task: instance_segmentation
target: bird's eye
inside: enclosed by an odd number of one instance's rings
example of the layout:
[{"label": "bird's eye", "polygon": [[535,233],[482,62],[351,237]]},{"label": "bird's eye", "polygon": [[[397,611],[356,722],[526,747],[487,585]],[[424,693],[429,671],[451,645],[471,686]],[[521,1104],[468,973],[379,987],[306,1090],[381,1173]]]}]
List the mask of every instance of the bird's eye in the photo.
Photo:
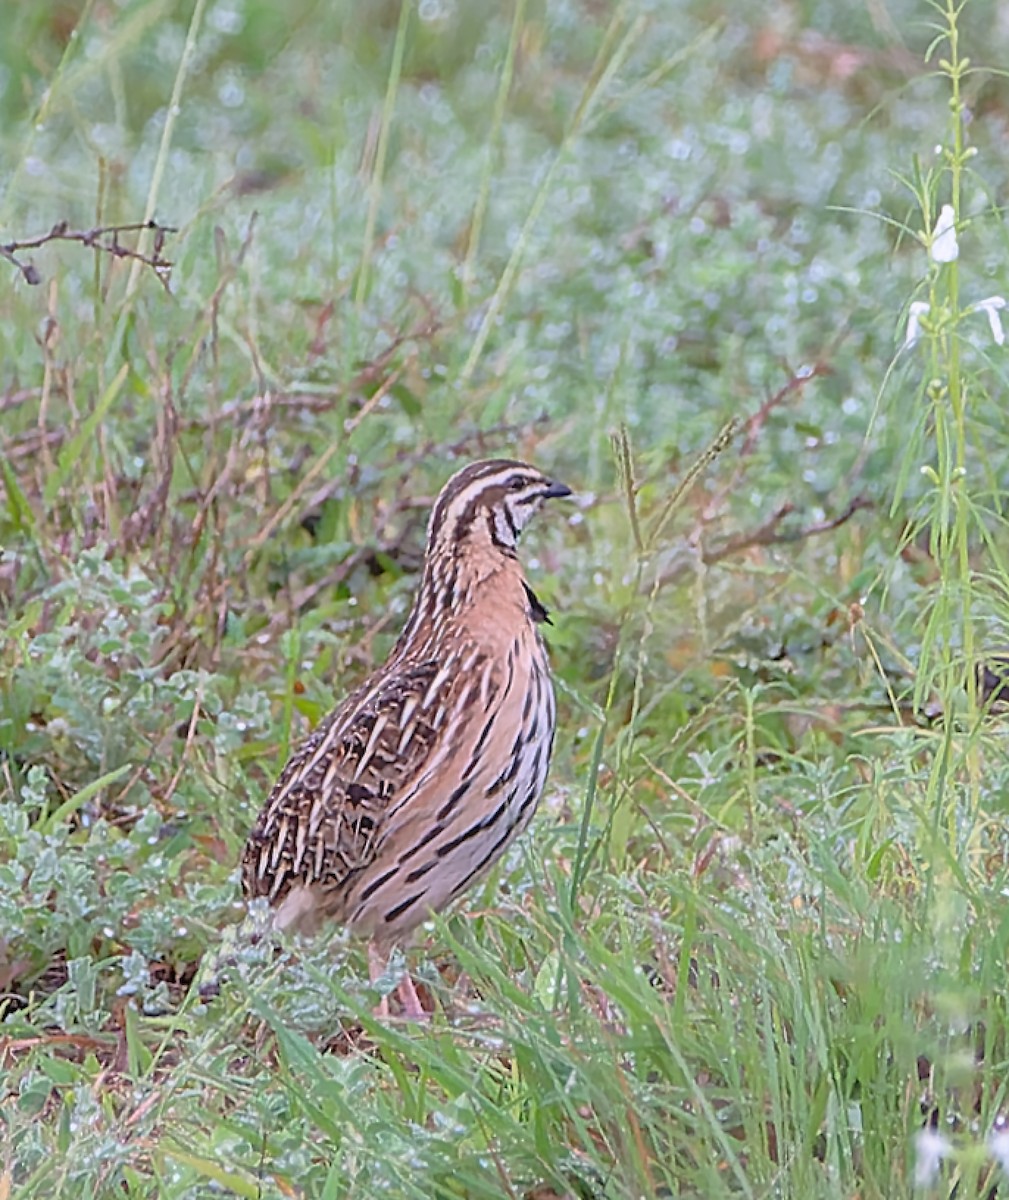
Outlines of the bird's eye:
[{"label": "bird's eye", "polygon": [[509,482],[508,487],[510,491],[517,491],[522,490],[525,486],[525,482],[521,477],[515,476]]}]

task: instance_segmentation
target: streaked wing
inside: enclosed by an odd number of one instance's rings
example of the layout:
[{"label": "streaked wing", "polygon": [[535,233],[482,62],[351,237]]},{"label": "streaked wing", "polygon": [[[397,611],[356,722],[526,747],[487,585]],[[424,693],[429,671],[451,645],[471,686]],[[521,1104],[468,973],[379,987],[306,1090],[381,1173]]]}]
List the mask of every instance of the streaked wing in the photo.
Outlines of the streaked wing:
[{"label": "streaked wing", "polygon": [[290,760],[272,792],[250,836],[243,861],[243,883],[247,896],[265,896],[274,904],[297,883],[321,884],[327,891],[337,890],[373,860],[386,813],[407,781],[423,770],[436,739],[437,726],[428,697],[441,665],[434,660],[411,664],[358,689],[303,743]]}]

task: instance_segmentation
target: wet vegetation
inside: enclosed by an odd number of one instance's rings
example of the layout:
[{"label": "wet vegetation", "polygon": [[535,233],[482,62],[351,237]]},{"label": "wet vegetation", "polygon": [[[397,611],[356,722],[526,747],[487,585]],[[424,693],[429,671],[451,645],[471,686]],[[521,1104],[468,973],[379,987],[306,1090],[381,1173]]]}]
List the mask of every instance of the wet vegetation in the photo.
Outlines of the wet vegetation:
[{"label": "wet vegetation", "polygon": [[[873,4],[551,0],[183,0],[7,0],[0,72],[0,1197],[578,1198],[999,1196],[1008,1190],[1007,964],[1008,429],[1001,310],[1009,291],[1007,89],[1009,23],[995,2]],[[531,459],[576,489],[576,505],[529,531],[524,558],[552,617],[561,724],[552,778],[534,829],[482,889],[405,949],[432,1020],[377,1022],[362,946],[339,936],[278,945],[243,928],[236,865],[250,823],[291,746],[391,648],[415,585],[429,501],[456,464],[493,453]]]}]

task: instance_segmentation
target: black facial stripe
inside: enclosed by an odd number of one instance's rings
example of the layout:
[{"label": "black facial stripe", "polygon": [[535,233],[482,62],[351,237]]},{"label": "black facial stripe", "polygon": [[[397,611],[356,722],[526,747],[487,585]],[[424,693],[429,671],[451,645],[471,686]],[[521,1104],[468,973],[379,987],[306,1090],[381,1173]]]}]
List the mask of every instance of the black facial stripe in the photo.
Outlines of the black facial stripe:
[{"label": "black facial stripe", "polygon": [[509,516],[506,521],[512,529],[513,535],[511,543],[502,539],[496,518],[496,513],[492,510],[487,513],[487,527],[493,544],[505,554],[513,558],[516,557],[514,545],[515,541],[514,530]]},{"label": "black facial stripe", "polygon": [[508,504],[506,503],[502,506],[504,511],[505,519],[513,538],[517,540],[518,536],[518,532]]}]

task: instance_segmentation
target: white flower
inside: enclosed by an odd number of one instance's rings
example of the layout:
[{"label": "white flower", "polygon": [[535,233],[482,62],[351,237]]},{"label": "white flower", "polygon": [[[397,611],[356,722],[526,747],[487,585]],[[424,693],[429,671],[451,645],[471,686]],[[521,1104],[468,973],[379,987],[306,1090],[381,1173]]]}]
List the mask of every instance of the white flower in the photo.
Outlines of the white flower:
[{"label": "white flower", "polygon": [[993,339],[998,346],[1002,346],[1005,342],[1005,335],[999,315],[1000,311],[1006,307],[1007,302],[1003,297],[995,295],[977,302],[970,306],[968,312],[983,312],[987,315]]},{"label": "white flower", "polygon": [[988,1139],[987,1146],[993,1158],[997,1161],[1003,1172],[1009,1174],[1009,1131],[1003,1127],[992,1132]]},{"label": "white flower", "polygon": [[[994,342],[1000,347],[1006,343],[1006,335],[1000,314],[1003,309],[1009,308],[1009,301],[997,294],[973,303],[963,310],[963,316],[981,312],[987,317]],[[908,307],[907,323],[904,344],[905,349],[918,340],[921,335],[921,318],[930,312],[930,305],[923,301],[914,301]]]},{"label": "white flower", "polygon": [[907,326],[904,344],[906,348],[917,340],[920,335],[920,317],[930,311],[930,306],[927,302],[915,301],[909,305]]},{"label": "white flower", "polygon": [[928,1186],[934,1181],[942,1161],[952,1150],[952,1144],[944,1137],[931,1128],[924,1128],[917,1133],[914,1140],[916,1156],[914,1175],[915,1185],[921,1187]]},{"label": "white flower", "polygon": [[935,262],[943,264],[952,262],[957,259],[959,252],[955,227],[955,215],[952,205],[943,205],[941,209],[932,232],[930,246],[930,255]]}]

